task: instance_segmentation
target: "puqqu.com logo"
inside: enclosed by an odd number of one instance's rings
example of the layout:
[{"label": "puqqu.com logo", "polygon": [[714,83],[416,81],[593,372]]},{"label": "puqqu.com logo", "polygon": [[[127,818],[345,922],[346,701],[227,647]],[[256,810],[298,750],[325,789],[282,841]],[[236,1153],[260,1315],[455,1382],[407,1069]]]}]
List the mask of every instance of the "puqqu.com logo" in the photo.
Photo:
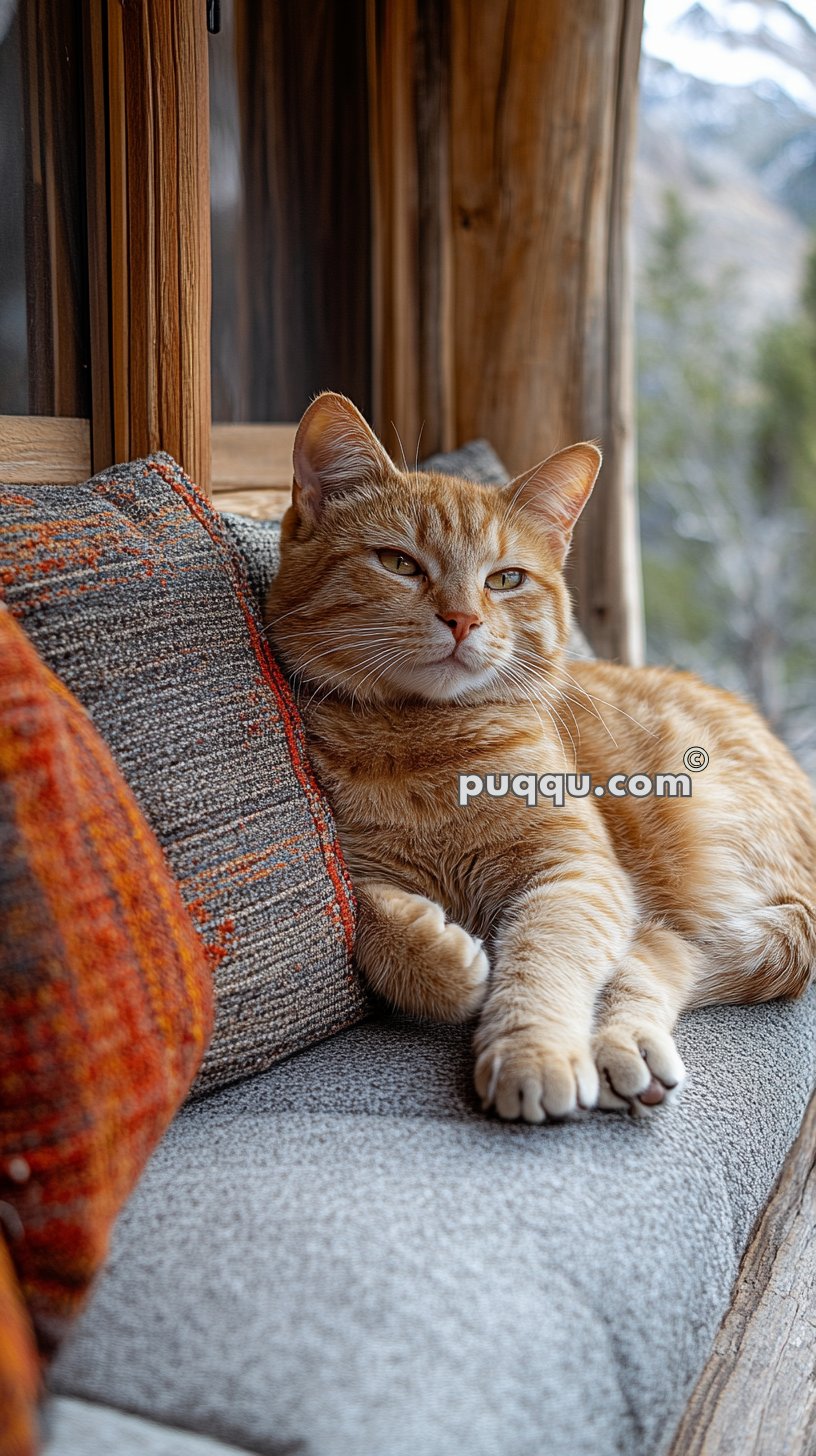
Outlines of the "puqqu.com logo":
[{"label": "puqqu.com logo", "polygon": [[692,794],[691,774],[699,773],[707,767],[710,761],[708,752],[698,745],[685,750],[682,761],[687,773],[613,773],[605,781],[594,782],[589,774],[546,773],[542,774],[500,772],[496,773],[460,773],[458,777],[458,804],[464,806],[481,795],[497,799],[509,796],[523,800],[531,806],[543,799],[561,807],[568,799],[590,797],[598,798],[689,798]]}]

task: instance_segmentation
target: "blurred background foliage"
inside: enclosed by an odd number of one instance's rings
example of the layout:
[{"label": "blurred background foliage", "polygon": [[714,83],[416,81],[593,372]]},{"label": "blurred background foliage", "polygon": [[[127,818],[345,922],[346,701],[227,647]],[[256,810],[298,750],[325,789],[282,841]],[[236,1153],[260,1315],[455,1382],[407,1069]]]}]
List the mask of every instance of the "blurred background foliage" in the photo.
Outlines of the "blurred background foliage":
[{"label": "blurred background foliage", "polygon": [[812,773],[816,772],[816,185],[816,34],[803,5],[723,1],[685,6],[674,0],[651,0],[646,13],[636,203],[639,476],[649,659],[682,666],[753,698]]}]

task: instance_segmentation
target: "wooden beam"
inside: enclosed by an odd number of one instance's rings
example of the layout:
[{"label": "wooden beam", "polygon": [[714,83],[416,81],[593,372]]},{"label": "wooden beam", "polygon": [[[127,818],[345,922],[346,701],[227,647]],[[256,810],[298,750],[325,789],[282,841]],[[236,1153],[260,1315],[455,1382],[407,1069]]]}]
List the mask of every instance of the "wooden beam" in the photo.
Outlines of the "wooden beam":
[{"label": "wooden beam", "polygon": [[0,416],[0,484],[34,484],[45,483],[70,484],[84,481],[91,473],[90,424],[87,419],[28,416]]},{"label": "wooden beam", "polygon": [[132,0],[116,4],[90,0],[85,5],[87,89],[89,255],[92,273],[93,468],[167,449],[206,492],[210,486],[210,232],[208,74],[206,7],[197,0]]},{"label": "wooden beam", "polygon": [[632,317],[627,236],[642,8],[641,0],[490,0],[369,0],[369,85],[372,161],[375,425],[398,459],[397,431],[410,459],[424,421],[420,454],[486,435],[513,473],[531,465],[558,447],[582,438],[600,438],[607,460],[592,503],[577,531],[570,572],[580,623],[600,654],[639,662],[643,647],[635,485],[632,386]]},{"label": "wooden beam", "polygon": [[[254,515],[281,514],[290,501],[292,478],[292,454],[297,425],[252,424],[244,425],[222,424],[212,426],[213,453],[212,490],[220,507]],[[0,416],[0,483],[79,483],[92,475],[90,420],[31,416]],[[232,503],[224,505],[220,497],[227,493]]]},{"label": "wooden beam", "polygon": [[373,385],[372,418],[378,433],[395,460],[414,459],[418,443],[423,455],[453,447],[455,438],[452,364],[454,335],[449,180],[449,4],[443,0],[368,0],[369,140],[371,163]]},{"label": "wooden beam", "polygon": [[816,1126],[816,1100],[814,1096],[774,1190],[743,1257],[731,1304],[714,1342],[713,1350],[690,1398],[668,1456],[808,1456],[816,1450]]},{"label": "wooden beam", "polygon": [[213,504],[219,511],[234,513],[258,520],[280,520],[291,503],[291,488],[289,489],[258,489],[213,493]]},{"label": "wooden beam", "polygon": [[83,6],[83,38],[85,117],[85,170],[86,182],[88,303],[90,340],[89,349],[92,373],[90,397],[92,468],[101,469],[114,462],[113,387],[111,363],[112,334],[111,263],[108,229],[109,203],[108,111],[106,97],[108,82],[107,44],[107,25],[104,7],[92,0]]},{"label": "wooden beam", "polygon": [[483,433],[514,474],[575,439],[599,438],[605,453],[605,466],[594,497],[576,534],[570,574],[581,624],[598,654],[637,662],[642,654],[635,502],[631,332],[627,234],[642,6],[639,0],[575,0],[567,6],[531,0],[499,0],[487,7],[473,0],[452,0],[451,167],[454,232],[456,433],[459,441]]}]

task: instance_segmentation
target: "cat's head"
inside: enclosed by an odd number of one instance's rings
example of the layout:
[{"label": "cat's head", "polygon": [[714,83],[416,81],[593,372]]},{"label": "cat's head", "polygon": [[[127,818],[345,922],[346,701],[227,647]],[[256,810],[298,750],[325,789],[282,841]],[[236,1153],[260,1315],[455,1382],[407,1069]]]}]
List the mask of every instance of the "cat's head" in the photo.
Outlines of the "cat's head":
[{"label": "cat's head", "polygon": [[522,701],[536,695],[542,669],[559,659],[569,630],[569,601],[561,572],[574,525],[590,493],[602,460],[596,445],[583,442],[563,450],[502,488],[439,474],[398,470],[352,403],[336,393],[319,395],[303,416],[295,440],[293,500],[282,524],[280,570],[268,596],[266,614],[272,643],[295,680],[324,691],[335,690],[357,701]]}]

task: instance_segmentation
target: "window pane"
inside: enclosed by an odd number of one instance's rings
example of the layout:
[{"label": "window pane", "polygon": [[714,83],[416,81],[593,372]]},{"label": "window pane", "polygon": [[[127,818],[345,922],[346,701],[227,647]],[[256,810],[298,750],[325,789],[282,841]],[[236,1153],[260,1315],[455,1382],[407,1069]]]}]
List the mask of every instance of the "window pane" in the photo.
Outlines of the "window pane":
[{"label": "window pane", "polygon": [[84,179],[84,139],[81,80],[81,21],[79,0],[62,0],[57,6],[49,0],[0,0],[0,352],[0,413],[88,416],[89,412],[89,365]]},{"label": "window pane", "polygon": [[212,380],[215,421],[285,421],[297,418],[317,390],[331,387],[347,393],[365,410],[371,394],[370,196],[364,0],[344,0],[343,6],[312,0],[291,4],[276,0],[224,0],[221,33],[210,38],[211,171],[213,274]]}]

